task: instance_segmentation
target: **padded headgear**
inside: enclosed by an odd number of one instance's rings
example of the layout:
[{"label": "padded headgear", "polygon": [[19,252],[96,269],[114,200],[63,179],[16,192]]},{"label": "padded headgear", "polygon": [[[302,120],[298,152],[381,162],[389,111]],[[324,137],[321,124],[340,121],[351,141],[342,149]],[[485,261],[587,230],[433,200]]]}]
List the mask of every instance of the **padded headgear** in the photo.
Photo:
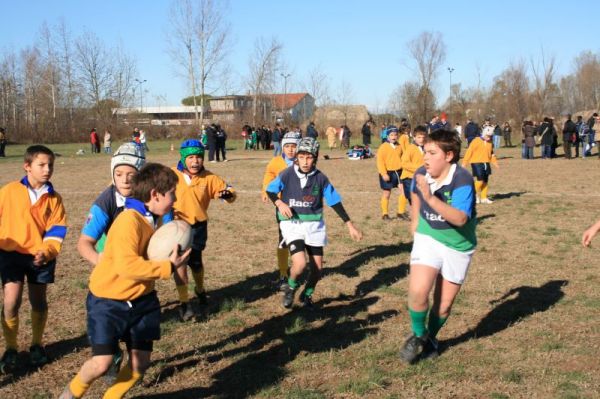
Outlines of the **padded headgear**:
[{"label": "padded headgear", "polygon": [[141,147],[133,143],[124,143],[117,149],[113,156],[111,160],[111,175],[114,185],[114,172],[115,168],[121,165],[128,165],[134,168],[139,171],[145,163],[145,157],[144,152]]}]

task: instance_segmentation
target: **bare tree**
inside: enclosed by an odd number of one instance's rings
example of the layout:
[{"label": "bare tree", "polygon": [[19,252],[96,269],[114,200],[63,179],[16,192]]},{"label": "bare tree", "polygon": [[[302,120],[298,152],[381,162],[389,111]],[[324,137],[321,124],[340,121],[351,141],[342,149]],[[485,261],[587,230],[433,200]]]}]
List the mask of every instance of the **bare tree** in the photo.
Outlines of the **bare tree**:
[{"label": "bare tree", "polygon": [[338,88],[336,102],[344,116],[344,124],[347,124],[348,115],[354,98],[354,94],[353,89],[351,85],[348,81],[344,80],[340,83]]},{"label": "bare tree", "polygon": [[546,114],[552,94],[556,92],[557,87],[554,82],[556,70],[555,69],[556,60],[554,56],[546,57],[543,47],[541,50],[541,58],[536,62],[531,58],[531,67],[534,80],[533,97],[535,104],[537,117],[540,118]]},{"label": "bare tree", "polygon": [[[261,37],[255,41],[253,53],[251,54],[249,62],[249,75],[247,79],[247,83],[253,98],[253,112],[252,110],[253,125],[256,125],[256,118],[259,104],[258,103],[262,96],[268,91],[272,91],[276,84],[277,74],[280,70],[280,55],[283,45],[274,38],[267,40]],[[264,101],[260,104],[263,109],[263,120],[266,119],[266,109],[267,105]]]},{"label": "bare tree", "polygon": [[43,23],[40,32],[40,38],[39,38],[44,66],[43,83],[42,89],[51,102],[52,109],[51,113],[52,123],[52,129],[47,129],[51,140],[58,132],[57,117],[57,113],[60,79],[60,75],[58,65],[58,57],[56,53],[51,31],[46,23]]},{"label": "bare tree", "polygon": [[438,74],[440,68],[446,57],[446,51],[444,42],[441,33],[437,32],[423,32],[407,44],[408,51],[414,62],[418,73],[420,88],[419,87],[420,97],[418,117],[422,120],[428,120],[433,109],[429,105],[436,102],[429,97],[433,95],[433,84]]},{"label": "bare tree", "polygon": [[169,53],[174,61],[182,66],[186,72],[189,83],[191,87],[195,115],[196,125],[200,126],[196,92],[197,76],[196,65],[197,55],[195,51],[195,44],[196,34],[194,18],[194,9],[190,0],[174,0],[171,6],[169,20],[170,24],[167,33],[167,38],[169,45]]},{"label": "bare tree", "polygon": [[582,109],[596,109],[600,108],[600,57],[590,51],[586,51],[579,54],[574,61],[574,75],[577,95],[579,100],[577,105]]},{"label": "bare tree", "polygon": [[73,42],[69,31],[63,18],[57,26],[57,47],[59,50],[59,63],[61,72],[64,77],[66,85],[64,89],[66,92],[66,106],[68,110],[69,127],[72,135],[75,134],[74,117],[74,113],[77,94],[74,69],[74,57]]},{"label": "bare tree", "polygon": [[330,88],[329,84],[330,78],[323,72],[322,65],[318,65],[309,71],[303,86],[304,90],[312,95],[315,100],[315,105],[320,106],[325,105],[331,102]]},{"label": "bare tree", "polygon": [[200,119],[203,120],[204,114],[204,103],[207,84],[211,79],[217,75],[218,69],[223,64],[228,51],[229,27],[220,8],[216,4],[213,0],[200,0],[198,14],[196,18],[195,32],[197,37],[198,49],[199,67],[200,99],[201,115]]},{"label": "bare tree", "polygon": [[81,80],[83,89],[88,99],[95,108],[97,116],[99,117],[101,102],[110,92],[110,85],[112,72],[109,54],[105,46],[94,33],[87,31],[75,41],[76,61],[78,69],[78,75]]}]

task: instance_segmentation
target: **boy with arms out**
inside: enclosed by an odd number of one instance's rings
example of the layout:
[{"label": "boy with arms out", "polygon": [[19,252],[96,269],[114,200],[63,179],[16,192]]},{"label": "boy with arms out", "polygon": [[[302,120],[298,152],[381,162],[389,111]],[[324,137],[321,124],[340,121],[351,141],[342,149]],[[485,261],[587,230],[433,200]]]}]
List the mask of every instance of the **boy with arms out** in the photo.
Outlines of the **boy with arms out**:
[{"label": "boy with arms out", "polygon": [[[204,168],[204,147],[198,140],[190,139],[182,143],[180,149],[180,160],[177,167],[172,168],[177,176],[176,201],[174,205],[174,215],[176,219],[182,219],[192,226],[192,250],[188,264],[191,270],[196,285],[195,292],[200,304],[205,305],[207,301],[204,285],[204,267],[202,257],[202,251],[206,248],[208,217],[207,212],[211,199],[221,199],[229,203],[235,201],[237,193],[223,179]],[[179,268],[174,276],[180,302],[179,313],[182,320],[187,321],[194,317],[194,313],[189,301],[187,268]]]},{"label": "boy with arms out", "polygon": [[[269,199],[267,194],[266,189],[270,182],[274,180],[281,172],[294,163],[296,156],[297,145],[300,140],[300,134],[293,132],[289,132],[284,135],[281,143],[283,151],[282,155],[274,157],[267,165],[263,179],[262,196],[263,203],[267,203]],[[283,239],[281,230],[278,226],[279,238],[277,252],[277,259],[280,276],[278,284],[279,289],[283,289],[283,285],[287,284],[288,274],[288,249],[283,245]]]},{"label": "boy with arms out", "polygon": [[462,164],[463,168],[471,162],[473,176],[475,177],[476,203],[490,204],[494,202],[488,198],[488,185],[489,177],[492,173],[490,163],[499,169],[499,166],[493,150],[492,138],[493,134],[493,128],[484,128],[483,135],[472,140],[464,156]]},{"label": "boy with arms out", "polygon": [[[382,195],[380,203],[383,220],[390,220],[388,213],[390,195],[393,188],[397,188],[400,183],[400,177],[402,165],[401,159],[403,148],[398,142],[398,128],[392,125],[387,128],[387,141],[379,147],[376,157],[377,167],[379,174],[379,180],[382,191]],[[402,192],[400,192],[397,215],[399,216],[404,213],[406,201]]]},{"label": "boy with arms out", "polygon": [[132,180],[132,196],[125,201],[125,209],[115,220],[108,234],[104,253],[91,274],[87,302],[88,335],[92,349],[92,358],[86,361],[78,373],[61,395],[60,399],[81,398],[89,388],[92,382],[107,372],[113,362],[113,356],[117,353],[120,339],[126,342],[129,355],[128,363],[120,370],[115,382],[104,394],[105,399],[122,398],[142,377],[149,364],[154,341],[160,339],[160,304],[153,286],[156,279],[168,279],[175,270],[184,266],[191,249],[180,255],[177,244],[168,260],[160,261],[151,261],[144,259],[148,243],[157,226],[159,217],[170,212],[174,202],[177,177],[169,168],[158,164],[147,164]]},{"label": "boy with arms out", "polygon": [[[476,244],[475,229],[476,225],[475,196],[472,176],[457,164],[460,154],[460,141],[454,132],[438,130],[430,134],[425,141],[424,167],[419,168],[415,173],[411,192],[412,200],[411,230],[414,236],[410,262],[408,304],[413,334],[405,342],[400,354],[401,359],[410,364],[426,357],[433,357],[437,355],[437,342],[435,337],[448,318],[454,300],[464,282]],[[433,287],[433,305],[429,308],[428,298]],[[426,326],[426,320],[429,312],[429,318]]]},{"label": "boy with arms out", "polygon": [[284,288],[283,305],[286,309],[292,306],[295,292],[299,285],[297,280],[306,267],[305,249],[308,254],[311,269],[300,299],[307,308],[313,308],[312,298],[316,285],[321,275],[323,259],[323,247],[327,244],[326,227],[323,218],[323,199],[334,209],[347,226],[351,237],[358,242],[362,237],[362,233],[356,229],[346,212],[341,202],[341,198],[329,181],[327,177],[316,168],[319,149],[319,144],[314,138],[306,137],[299,141],[297,152],[297,159],[294,166],[286,169],[274,180],[269,184],[266,190],[268,196],[277,208],[277,213],[283,237],[289,249],[292,261],[288,283]]},{"label": "boy with arms out", "polygon": [[17,340],[19,324],[19,312],[25,279],[27,279],[29,299],[32,308],[31,313],[32,340],[30,350],[30,361],[33,366],[40,366],[50,361],[41,343],[48,316],[47,285],[54,282],[56,260],[67,232],[66,217],[62,199],[49,181],[53,173],[55,154],[48,148],[41,145],[34,145],[27,148],[24,158],[24,168],[27,174],[21,180],[9,183],[0,190],[0,276],[2,280],[3,290],[2,328],[7,350],[0,361],[0,371],[5,372],[15,367],[17,359]]},{"label": "boy with arms out", "polygon": [[[400,177],[404,195],[404,196],[412,206],[410,191],[415,171],[424,164],[423,153],[424,155],[424,142],[427,135],[427,130],[425,126],[420,125],[415,128],[414,133],[414,144],[408,144],[402,155],[402,172]],[[409,216],[405,214],[405,206],[399,212],[399,218],[405,220],[410,220]]]}]

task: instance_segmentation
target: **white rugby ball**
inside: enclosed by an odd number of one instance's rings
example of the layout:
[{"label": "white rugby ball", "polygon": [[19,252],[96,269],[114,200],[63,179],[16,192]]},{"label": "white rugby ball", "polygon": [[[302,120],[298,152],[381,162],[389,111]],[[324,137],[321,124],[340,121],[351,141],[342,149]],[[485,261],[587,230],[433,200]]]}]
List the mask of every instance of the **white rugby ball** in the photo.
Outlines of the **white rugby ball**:
[{"label": "white rugby ball", "polygon": [[185,251],[191,246],[192,236],[191,226],[186,222],[182,220],[174,220],[162,226],[154,232],[149,242],[147,250],[148,260],[168,260],[176,243],[180,245],[181,251]]}]

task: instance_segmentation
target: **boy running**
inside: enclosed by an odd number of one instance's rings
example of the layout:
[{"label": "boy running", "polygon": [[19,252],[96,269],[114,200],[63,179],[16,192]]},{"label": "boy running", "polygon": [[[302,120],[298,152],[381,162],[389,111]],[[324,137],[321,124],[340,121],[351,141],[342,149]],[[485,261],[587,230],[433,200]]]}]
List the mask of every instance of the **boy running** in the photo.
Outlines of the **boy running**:
[{"label": "boy running", "polygon": [[93,382],[107,372],[113,363],[113,356],[117,354],[120,339],[125,341],[129,355],[128,363],[120,370],[115,382],[104,394],[105,399],[122,398],[142,377],[149,365],[154,341],[160,339],[160,305],[153,283],[158,279],[168,279],[174,270],[183,268],[191,250],[189,249],[180,255],[176,244],[169,259],[162,261],[146,261],[145,249],[158,224],[158,218],[170,212],[174,202],[177,177],[168,167],[157,164],[148,164],[132,179],[132,196],[125,201],[125,209],[115,220],[108,234],[104,253],[91,274],[87,302],[88,335],[92,349],[92,357],[84,363],[80,370],[61,395],[60,399],[81,398]]},{"label": "boy running", "polygon": [[[380,203],[382,215],[382,220],[390,220],[388,213],[390,195],[393,188],[397,188],[400,183],[400,177],[402,165],[401,157],[403,148],[398,142],[398,137],[399,133],[397,127],[392,125],[387,128],[387,141],[379,147],[376,157],[377,167],[379,174],[379,178],[380,186],[383,191]],[[406,199],[400,191],[397,216],[400,217],[404,212]]]},{"label": "boy running", "polygon": [[47,284],[54,283],[56,260],[67,232],[66,217],[62,199],[49,181],[53,173],[55,154],[48,148],[41,145],[34,145],[27,148],[24,157],[24,168],[27,174],[21,180],[9,183],[0,189],[0,273],[3,289],[3,307],[1,320],[6,349],[0,361],[0,372],[4,373],[16,367],[18,348],[17,341],[19,325],[19,312],[25,279],[27,280],[29,299],[32,308],[31,313],[32,336],[29,351],[31,365],[35,367],[41,366],[49,361],[42,343],[43,335],[48,317]]},{"label": "boy running", "polygon": [[[275,157],[267,165],[263,179],[262,194],[262,200],[264,204],[269,200],[266,189],[270,182],[274,180],[281,172],[294,163],[296,156],[297,145],[300,140],[300,134],[296,132],[290,132],[285,134],[281,142],[283,154]],[[279,235],[277,251],[277,259],[280,276],[277,286],[281,291],[288,280],[288,250],[285,246],[280,228],[278,226]]]},{"label": "boy running", "polygon": [[[427,131],[426,127],[420,125],[415,128],[414,133],[414,144],[408,144],[402,155],[402,172],[400,177],[404,195],[404,196],[412,206],[410,191],[413,180],[413,176],[416,170],[424,164],[423,153],[424,155],[424,142],[427,135]],[[403,220],[410,220],[409,216],[405,214],[405,206],[399,210],[398,217]]]},{"label": "boy running", "polygon": [[465,167],[471,162],[472,172],[475,178],[476,198],[476,203],[489,204],[494,202],[488,198],[488,185],[489,177],[492,173],[490,163],[499,168],[496,156],[493,152],[493,145],[491,141],[493,134],[493,129],[484,129],[482,136],[472,140],[467,150],[463,159],[462,166]]},{"label": "boy running", "polygon": [[[173,206],[175,218],[184,220],[192,226],[192,250],[188,264],[191,270],[196,285],[195,291],[199,304],[206,305],[207,299],[204,284],[204,267],[202,257],[202,251],[206,248],[208,217],[207,212],[211,199],[222,199],[229,203],[235,201],[237,193],[223,179],[203,168],[205,148],[197,139],[189,139],[182,143],[180,149],[180,160],[177,166],[173,168],[178,178],[176,192],[176,201]],[[194,316],[193,310],[189,303],[187,267],[178,268],[174,276],[180,302],[179,313],[182,321],[191,320]]]},{"label": "boy running", "polygon": [[323,260],[323,248],[327,243],[326,228],[323,216],[323,198],[327,203],[347,225],[351,238],[357,241],[362,238],[362,233],[356,229],[346,212],[341,202],[341,198],[324,174],[316,168],[319,149],[319,144],[314,138],[306,137],[299,141],[297,152],[297,159],[293,167],[285,169],[279,176],[268,185],[266,191],[268,196],[277,208],[277,215],[280,222],[280,228],[286,244],[289,249],[292,261],[288,283],[284,288],[282,305],[286,308],[292,308],[295,292],[299,286],[298,279],[306,267],[305,251],[307,252],[311,269],[300,299],[307,308],[313,308],[312,295],[321,276]]},{"label": "boy running", "polygon": [[[473,180],[470,174],[457,164],[460,154],[460,141],[454,132],[443,130],[436,130],[425,139],[424,167],[419,168],[415,173],[411,191],[412,205],[411,230],[414,238],[410,262],[408,305],[411,322],[412,334],[405,343],[400,353],[401,359],[408,363],[413,363],[423,358],[438,356],[436,335],[447,320],[454,300],[464,282],[476,244],[476,216]],[[428,298],[433,287],[433,305],[429,308]]]}]

